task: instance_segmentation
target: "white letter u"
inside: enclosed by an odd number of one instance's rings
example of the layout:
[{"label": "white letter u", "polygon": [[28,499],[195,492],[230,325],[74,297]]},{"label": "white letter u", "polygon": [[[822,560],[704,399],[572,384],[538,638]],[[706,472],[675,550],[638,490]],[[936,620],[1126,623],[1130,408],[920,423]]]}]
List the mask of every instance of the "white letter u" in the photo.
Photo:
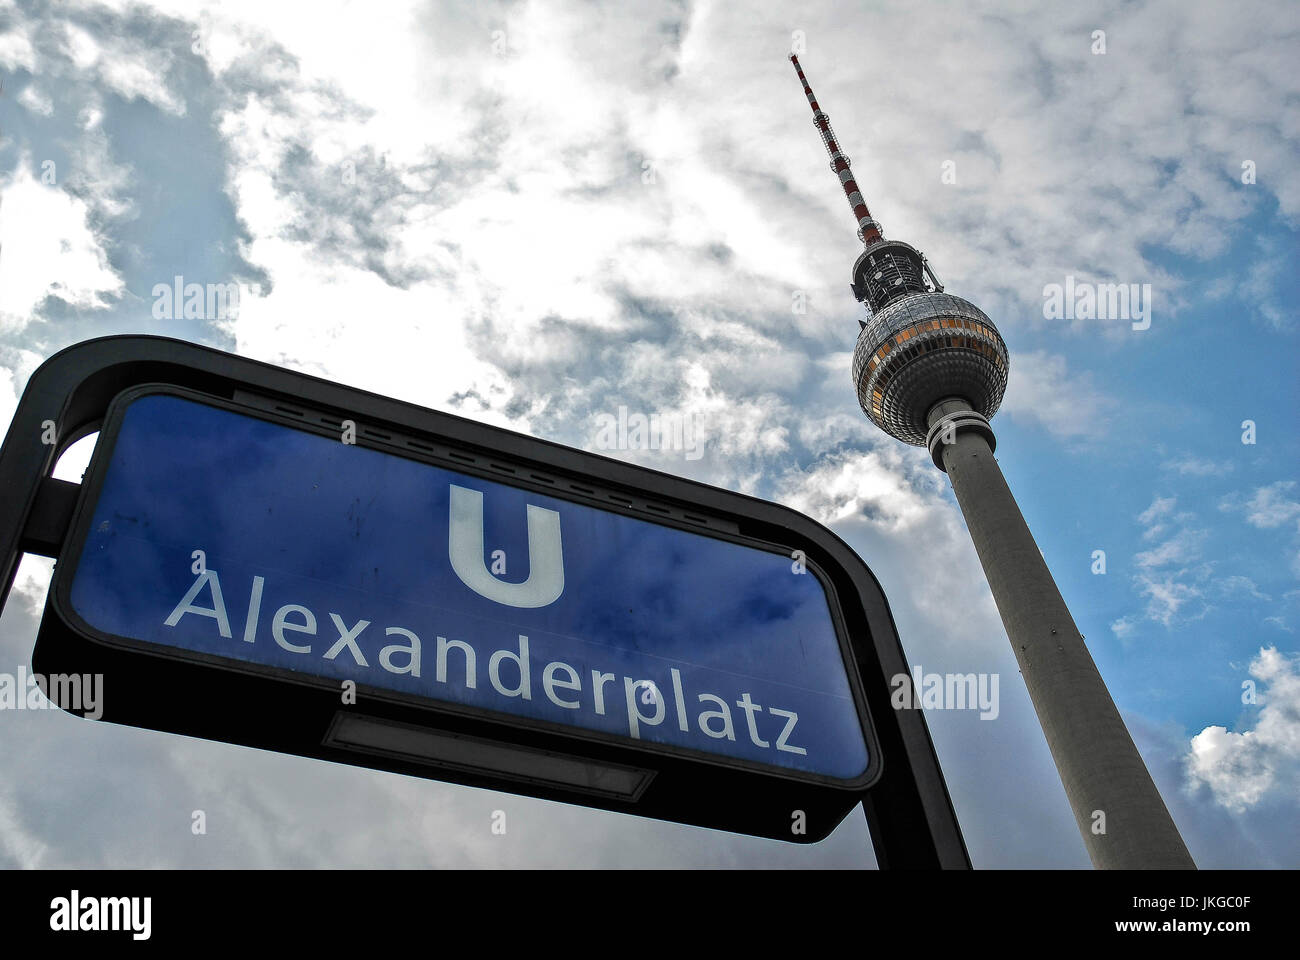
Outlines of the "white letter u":
[{"label": "white letter u", "polygon": [[559,598],[564,588],[564,579],[560,519],[557,511],[527,504],[529,575],[521,584],[499,580],[487,568],[484,558],[484,532],[483,495],[478,491],[451,484],[450,489],[449,555],[453,570],[464,583],[481,596],[501,604],[522,608],[535,608],[549,605]]}]

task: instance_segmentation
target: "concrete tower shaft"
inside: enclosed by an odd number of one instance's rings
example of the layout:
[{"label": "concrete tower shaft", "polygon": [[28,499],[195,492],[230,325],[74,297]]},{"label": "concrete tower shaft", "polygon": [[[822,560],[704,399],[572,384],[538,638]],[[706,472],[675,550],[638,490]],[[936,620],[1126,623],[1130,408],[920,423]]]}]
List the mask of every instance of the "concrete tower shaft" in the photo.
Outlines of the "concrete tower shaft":
[{"label": "concrete tower shaft", "polygon": [[948,474],[1076,820],[1095,867],[1107,869],[1195,869],[1195,865],[1115,705],[993,455],[994,437],[988,422],[961,400],[939,403],[930,415],[929,447],[935,462]]}]

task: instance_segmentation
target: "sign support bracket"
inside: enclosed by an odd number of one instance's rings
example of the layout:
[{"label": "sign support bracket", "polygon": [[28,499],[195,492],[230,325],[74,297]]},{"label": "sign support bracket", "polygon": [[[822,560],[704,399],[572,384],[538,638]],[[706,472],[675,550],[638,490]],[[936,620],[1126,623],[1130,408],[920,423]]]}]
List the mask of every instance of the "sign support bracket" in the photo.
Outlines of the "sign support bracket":
[{"label": "sign support bracket", "polygon": [[70,526],[80,491],[79,484],[51,477],[41,478],[18,548],[23,552],[52,558],[57,557]]}]

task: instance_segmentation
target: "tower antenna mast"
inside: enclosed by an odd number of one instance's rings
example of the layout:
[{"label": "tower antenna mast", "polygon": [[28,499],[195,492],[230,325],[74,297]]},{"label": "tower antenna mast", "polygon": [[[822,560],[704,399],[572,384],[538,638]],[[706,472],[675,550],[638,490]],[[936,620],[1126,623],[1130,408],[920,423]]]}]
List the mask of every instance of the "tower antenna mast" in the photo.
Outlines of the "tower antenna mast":
[{"label": "tower antenna mast", "polygon": [[831,169],[839,178],[857,223],[859,239],[868,247],[883,238],[879,223],[873,219],[850,169],[851,161],[842,151],[830,123],[829,117],[820,107],[795,54],[791,54],[789,58],[793,64],[800,80],[812,111],[814,123],[820,134],[830,159]]}]

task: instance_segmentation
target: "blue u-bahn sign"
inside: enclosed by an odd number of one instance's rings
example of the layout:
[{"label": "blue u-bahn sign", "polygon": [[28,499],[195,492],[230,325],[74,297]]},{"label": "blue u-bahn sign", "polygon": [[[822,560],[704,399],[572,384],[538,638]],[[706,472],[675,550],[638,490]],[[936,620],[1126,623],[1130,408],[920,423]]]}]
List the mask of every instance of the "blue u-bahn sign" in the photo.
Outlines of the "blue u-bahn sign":
[{"label": "blue u-bahn sign", "polygon": [[165,392],[149,393],[125,401],[69,591],[71,612],[87,630],[460,706],[849,782],[861,782],[872,761],[825,588],[805,563],[769,549],[649,521],[353,444]]},{"label": "blue u-bahn sign", "polygon": [[[922,716],[890,709],[890,678],[908,670],[884,597],[867,567],[827,529],[787,508],[174,340],[124,337],[89,341],[52,358],[30,378],[0,458],[0,568],[1,599],[23,551],[58,557],[32,663],[39,675],[99,674],[102,682],[95,719],[796,842],[818,841],[862,803],[882,866],[969,866]],[[49,477],[58,450],[94,428],[100,440],[80,486]],[[59,443],[43,443],[53,420]]]}]

